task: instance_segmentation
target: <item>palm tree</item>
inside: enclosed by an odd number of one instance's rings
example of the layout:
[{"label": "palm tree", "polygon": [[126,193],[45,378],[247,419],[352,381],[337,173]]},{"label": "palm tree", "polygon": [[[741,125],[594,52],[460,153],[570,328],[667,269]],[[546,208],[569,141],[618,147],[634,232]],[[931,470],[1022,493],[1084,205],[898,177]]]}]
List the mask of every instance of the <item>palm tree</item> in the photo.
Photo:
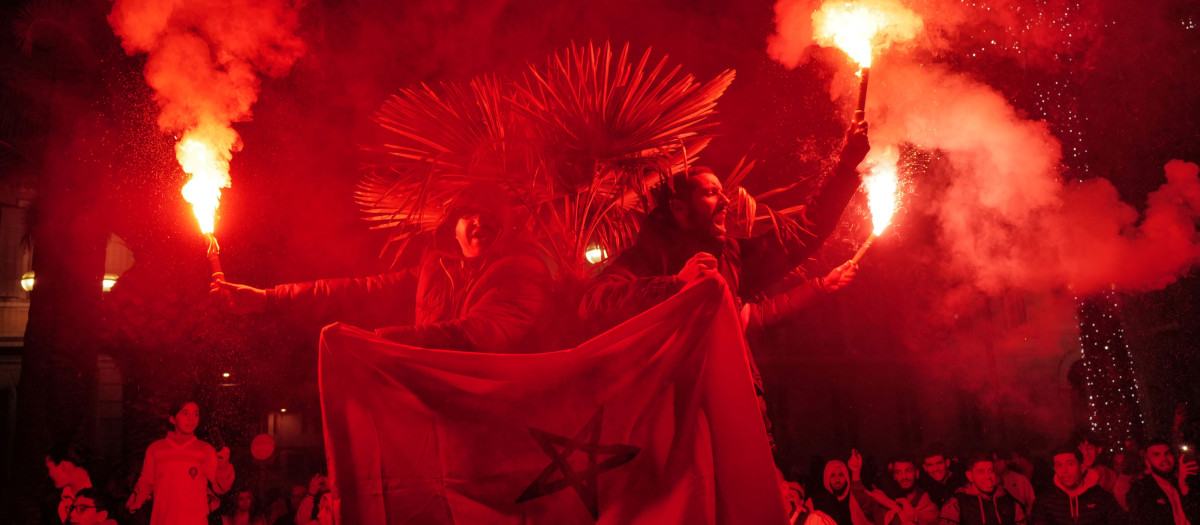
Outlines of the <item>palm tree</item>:
[{"label": "palm tree", "polygon": [[584,254],[591,248],[614,254],[633,242],[639,219],[651,206],[648,190],[656,181],[685,168],[710,141],[716,102],[733,79],[734,71],[726,71],[705,83],[680,73],[680,67],[668,68],[665,55],[652,64],[649,48],[634,62],[626,45],[616,53],[608,43],[573,47],[550,57],[544,65],[530,65],[519,79],[482,76],[464,84],[441,84],[437,90],[426,86],[402,90],[383,104],[375,120],[392,134],[389,141],[367,148],[372,157],[355,197],[374,227],[389,229],[389,247],[401,258],[413,238],[432,229],[454,196],[470,183],[485,181],[500,184],[522,206],[543,254],[555,263],[560,277],[567,281],[586,277],[589,267]]}]

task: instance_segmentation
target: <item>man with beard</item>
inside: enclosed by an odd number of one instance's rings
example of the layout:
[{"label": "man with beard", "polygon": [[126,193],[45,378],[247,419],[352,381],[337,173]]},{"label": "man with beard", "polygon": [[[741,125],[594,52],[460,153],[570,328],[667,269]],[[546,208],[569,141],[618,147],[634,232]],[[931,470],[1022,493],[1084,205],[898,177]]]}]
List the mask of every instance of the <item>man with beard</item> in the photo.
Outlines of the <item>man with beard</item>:
[{"label": "man with beard", "polygon": [[837,460],[829,461],[824,468],[823,477],[823,490],[814,490],[810,501],[812,511],[825,513],[838,525],[870,525],[872,522],[862,504],[873,505],[874,501],[864,492],[860,477],[862,462],[862,456],[854,449],[848,462]]},{"label": "man with beard", "polygon": [[433,246],[416,272],[403,271],[356,279],[335,279],[280,285],[268,290],[224,282],[213,283],[212,290],[235,313],[270,311],[303,312],[324,321],[345,321],[345,314],[352,309],[372,308],[383,327],[376,330],[383,337],[402,344],[440,349],[497,353],[524,353],[550,349],[553,339],[535,328],[548,325],[553,284],[547,266],[534,255],[537,251],[519,238],[523,232],[514,219],[506,191],[493,185],[477,184],[466,187],[449,206],[433,237]]},{"label": "man with beard", "polygon": [[726,219],[729,201],[720,180],[710,168],[695,167],[666,179],[655,191],[656,206],[648,215],[635,244],[619,255],[587,289],[580,306],[580,316],[595,327],[603,329],[624,321],[663,301],[692,279],[714,273],[720,274],[744,305],[743,319],[753,326],[764,326],[794,312],[792,301],[803,302],[815,292],[810,287],[837,286],[844,272],[851,270],[850,263],[841,266],[824,279],[809,281],[788,291],[800,289],[785,300],[764,304],[765,293],[814,253],[837,224],[843,210],[861,183],[861,176],[855,169],[869,151],[865,122],[855,122],[849,132],[837,167],[805,209],[798,225],[779,216],[773,218],[787,223],[774,230],[746,239],[726,237]]},{"label": "man with beard", "polygon": [[978,455],[971,458],[965,464],[968,483],[956,491],[942,508],[939,516],[941,525],[1024,525],[1026,521],[1025,511],[1018,502],[997,485],[993,461],[989,456]]},{"label": "man with beard", "polygon": [[[739,240],[726,236],[725,222],[729,204],[721,182],[710,168],[696,167],[670,177],[656,188],[656,206],[648,215],[635,244],[620,254],[584,292],[578,309],[581,318],[592,332],[604,331],[658,304],[682,289],[685,284],[705,276],[719,274],[727,283],[741,311],[747,333],[788,318],[820,296],[843,287],[854,277],[855,265],[849,261],[822,278],[801,280],[781,291],[772,289],[813,254],[835,227],[843,211],[862,181],[856,169],[870,149],[866,122],[855,121],[849,129],[837,168],[807,205],[798,224],[780,216],[774,216],[778,228],[754,237]],[[770,425],[766,418],[761,379],[752,356],[748,356],[765,424],[770,437]]]},{"label": "man with beard", "polygon": [[889,490],[888,495],[895,505],[888,505],[889,510],[878,523],[882,525],[936,525],[939,517],[939,508],[918,484],[919,473],[916,461],[907,457],[902,457],[892,461],[891,475],[894,485]]},{"label": "man with beard", "polygon": [[1130,522],[1134,525],[1189,525],[1195,517],[1196,495],[1188,488],[1188,478],[1197,472],[1197,463],[1193,461],[1180,461],[1177,468],[1175,457],[1168,442],[1162,439],[1150,440],[1145,450],[1145,461],[1149,474],[1133,483],[1127,496],[1130,513]]},{"label": "man with beard", "polygon": [[950,458],[947,454],[944,446],[939,443],[933,443],[922,459],[922,467],[926,475],[921,478],[922,488],[927,492],[934,503],[940,507],[944,506],[954,493],[965,484],[966,480],[952,471]]},{"label": "man with beard", "polygon": [[1110,525],[1122,521],[1121,511],[1113,496],[1098,486],[1099,475],[1093,471],[1084,469],[1082,455],[1078,448],[1068,446],[1056,451],[1053,456],[1054,480],[1055,489],[1046,490],[1036,501],[1031,518],[1032,525]]}]

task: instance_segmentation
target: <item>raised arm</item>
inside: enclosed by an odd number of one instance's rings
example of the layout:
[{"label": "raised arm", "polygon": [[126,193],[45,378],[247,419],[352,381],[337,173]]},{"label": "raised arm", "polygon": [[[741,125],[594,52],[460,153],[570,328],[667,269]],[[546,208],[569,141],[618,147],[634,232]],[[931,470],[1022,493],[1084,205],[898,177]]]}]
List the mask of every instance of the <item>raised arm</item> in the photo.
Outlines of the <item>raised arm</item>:
[{"label": "raised arm", "polygon": [[851,124],[840,158],[833,171],[794,219],[782,216],[773,211],[767,210],[777,226],[768,232],[739,242],[743,265],[746,269],[741,292],[752,295],[759,293],[797,266],[803,263],[818,250],[837,225],[845,208],[861,184],[861,176],[856,169],[870,149],[865,121]]}]

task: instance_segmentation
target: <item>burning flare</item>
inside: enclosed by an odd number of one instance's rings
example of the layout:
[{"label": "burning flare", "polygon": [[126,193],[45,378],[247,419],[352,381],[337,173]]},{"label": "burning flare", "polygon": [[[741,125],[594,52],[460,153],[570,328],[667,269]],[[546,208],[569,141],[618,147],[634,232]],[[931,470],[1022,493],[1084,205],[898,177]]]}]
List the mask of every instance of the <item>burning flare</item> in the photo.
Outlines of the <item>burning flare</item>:
[{"label": "burning flare", "polygon": [[182,194],[185,200],[192,205],[194,214],[203,233],[210,236],[214,233],[215,217],[222,189],[230,187],[229,164],[231,157],[230,149],[220,147],[197,132],[188,132],[176,146],[176,156],[183,170],[192,176],[182,189]]},{"label": "burning flare", "polygon": [[870,173],[864,178],[863,185],[866,192],[873,225],[873,236],[879,236],[889,224],[895,210],[898,185],[897,166],[892,163],[882,163],[872,168]]},{"label": "burning flare", "polygon": [[891,0],[854,2],[831,0],[824,3],[812,16],[814,40],[820,45],[838,47],[863,69],[871,67],[873,46],[884,46],[912,40],[922,29],[923,23],[920,17],[899,3]]},{"label": "burning flare", "polygon": [[888,226],[894,213],[896,206],[898,183],[897,167],[894,161],[886,161],[875,165],[864,179],[863,185],[866,192],[874,230],[852,259],[853,263],[857,264],[873,242]]}]

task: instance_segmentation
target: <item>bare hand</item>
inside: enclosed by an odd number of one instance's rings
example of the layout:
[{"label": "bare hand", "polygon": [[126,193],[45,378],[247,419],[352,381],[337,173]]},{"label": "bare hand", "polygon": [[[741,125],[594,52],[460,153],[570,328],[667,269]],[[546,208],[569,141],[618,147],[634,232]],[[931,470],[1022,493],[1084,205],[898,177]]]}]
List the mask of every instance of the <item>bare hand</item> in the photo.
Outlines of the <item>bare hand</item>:
[{"label": "bare hand", "polygon": [[1180,460],[1179,473],[1179,482],[1181,486],[1186,484],[1187,476],[1195,475],[1200,468],[1196,461],[1184,461],[1182,457]]},{"label": "bare hand", "polygon": [[856,475],[861,472],[863,461],[861,454],[855,449],[853,449],[850,457],[847,463],[847,465],[852,474]]},{"label": "bare hand", "polygon": [[865,121],[860,121],[855,120],[851,125],[847,132],[846,140],[841,153],[841,162],[855,166],[858,166],[865,158],[870,149],[870,145],[868,135],[868,123]]},{"label": "bare hand", "polygon": [[308,495],[315,496],[319,493],[327,488],[327,477],[324,476],[318,473],[310,481],[308,489]]},{"label": "bare hand", "polygon": [[822,286],[828,292],[834,292],[849,285],[853,280],[856,274],[858,267],[857,263],[851,261],[847,261],[833,270],[822,279]]},{"label": "bare hand", "polygon": [[700,252],[688,260],[676,276],[678,280],[685,284],[689,283],[697,279],[708,275],[717,270],[717,260],[715,256],[706,252]]},{"label": "bare hand", "polygon": [[227,446],[223,446],[221,449],[217,450],[216,454],[218,465],[229,462],[230,450]]},{"label": "bare hand", "polygon": [[221,281],[215,281],[210,286],[210,297],[214,298],[231,312],[237,314],[242,315],[250,313],[263,312],[266,306],[266,291],[249,286]]}]

